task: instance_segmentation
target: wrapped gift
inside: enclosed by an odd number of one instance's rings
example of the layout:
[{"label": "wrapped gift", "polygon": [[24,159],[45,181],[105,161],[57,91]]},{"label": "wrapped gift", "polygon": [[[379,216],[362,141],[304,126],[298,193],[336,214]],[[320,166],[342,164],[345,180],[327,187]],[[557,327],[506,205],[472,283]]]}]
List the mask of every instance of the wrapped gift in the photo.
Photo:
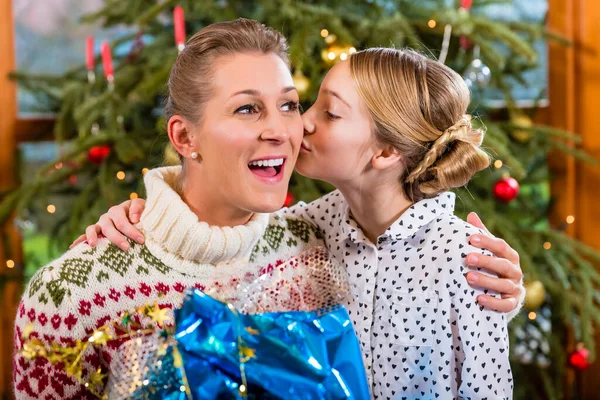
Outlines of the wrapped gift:
[{"label": "wrapped gift", "polygon": [[368,399],[368,389],[359,346],[348,314],[343,305],[314,311],[300,311],[242,314],[228,304],[220,302],[196,289],[186,300],[182,308],[176,311],[177,331],[175,336],[190,390],[194,399],[232,399],[241,397],[246,392],[256,398],[291,399]]}]

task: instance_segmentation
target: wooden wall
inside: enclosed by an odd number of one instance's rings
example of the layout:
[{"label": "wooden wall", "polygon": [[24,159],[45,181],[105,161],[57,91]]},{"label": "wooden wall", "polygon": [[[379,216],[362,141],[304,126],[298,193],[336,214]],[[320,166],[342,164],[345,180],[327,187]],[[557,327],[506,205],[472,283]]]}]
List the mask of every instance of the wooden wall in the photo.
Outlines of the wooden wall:
[{"label": "wooden wall", "polygon": [[[12,399],[13,320],[21,293],[23,284],[19,267],[22,263],[20,240],[11,222],[4,226],[0,226],[0,277],[0,399]],[[0,61],[0,116],[0,195],[15,186],[17,175],[15,157],[17,119],[16,114],[16,94],[15,85],[6,78],[7,74],[14,69],[14,52],[13,39],[14,31],[12,21],[12,0],[0,1],[0,50],[2,54]],[[6,263],[9,258],[15,263],[16,267],[8,268]]]},{"label": "wooden wall", "polygon": [[[596,0],[549,0],[548,28],[565,36],[574,42],[574,46],[569,48],[554,44],[550,46],[550,107],[539,114],[539,121],[578,133],[584,138],[581,148],[600,161],[600,56],[600,2]],[[555,154],[551,160],[552,169],[555,175],[552,188],[553,194],[558,201],[554,211],[553,222],[557,227],[563,222],[566,216],[573,215],[577,218],[569,228],[567,233],[600,250],[600,167],[577,162],[571,157]],[[571,371],[571,376],[567,377],[568,383],[566,398],[593,399],[600,398],[600,356],[595,364],[576,379]],[[600,331],[596,341],[596,348],[600,350]]]}]

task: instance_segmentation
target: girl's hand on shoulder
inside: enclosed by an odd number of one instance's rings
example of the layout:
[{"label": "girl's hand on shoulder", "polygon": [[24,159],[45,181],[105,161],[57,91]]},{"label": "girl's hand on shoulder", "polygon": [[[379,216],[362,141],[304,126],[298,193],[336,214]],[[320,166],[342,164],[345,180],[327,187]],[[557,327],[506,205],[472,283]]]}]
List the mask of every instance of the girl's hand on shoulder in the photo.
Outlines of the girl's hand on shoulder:
[{"label": "girl's hand on shoulder", "polygon": [[96,224],[88,226],[85,234],[76,239],[70,247],[71,248],[82,242],[86,241],[92,248],[96,245],[100,233],[120,248],[126,252],[129,248],[127,237],[143,245],[144,241],[143,234],[133,226],[138,223],[141,215],[145,207],[145,199],[128,200],[116,206],[111,207],[108,212],[102,215]]},{"label": "girl's hand on shoulder", "polygon": [[470,253],[467,257],[468,266],[483,268],[498,275],[498,279],[476,272],[470,272],[465,276],[470,285],[496,291],[501,295],[501,299],[486,295],[480,295],[477,299],[478,303],[486,307],[497,311],[509,313],[519,308],[524,299],[525,291],[522,282],[523,275],[519,262],[519,254],[502,239],[492,236],[476,213],[470,213],[468,217],[467,222],[485,231],[488,235],[470,235],[470,244],[481,249],[487,249],[497,257],[488,256],[477,253]]}]

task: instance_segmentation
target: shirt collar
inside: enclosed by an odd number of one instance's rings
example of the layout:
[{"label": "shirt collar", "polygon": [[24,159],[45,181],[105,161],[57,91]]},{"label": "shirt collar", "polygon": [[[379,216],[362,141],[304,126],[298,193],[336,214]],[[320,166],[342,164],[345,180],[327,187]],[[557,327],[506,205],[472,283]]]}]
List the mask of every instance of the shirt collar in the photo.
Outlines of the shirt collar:
[{"label": "shirt collar", "polygon": [[[401,240],[412,236],[424,226],[444,214],[451,214],[454,212],[455,200],[455,194],[451,192],[446,192],[429,199],[424,199],[414,204],[406,211],[380,236],[379,241],[382,242],[386,239]],[[342,240],[349,239],[354,242],[366,240],[362,231],[352,216],[349,207],[346,202],[340,223],[337,239]]]}]

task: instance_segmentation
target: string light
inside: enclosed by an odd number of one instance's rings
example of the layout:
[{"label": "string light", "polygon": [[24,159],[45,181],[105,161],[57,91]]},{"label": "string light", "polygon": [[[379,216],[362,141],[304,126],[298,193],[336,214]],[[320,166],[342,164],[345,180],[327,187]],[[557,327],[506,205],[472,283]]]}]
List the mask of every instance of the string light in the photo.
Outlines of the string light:
[{"label": "string light", "polygon": [[500,160],[496,160],[494,163],[494,167],[497,168],[497,169],[502,168],[503,164],[504,163]]},{"label": "string light", "polygon": [[130,197],[131,200],[136,199],[138,198],[138,194],[136,192],[132,192],[129,197]]},{"label": "string light", "polygon": [[122,171],[118,171],[116,175],[117,179],[122,180],[125,178],[125,172]]},{"label": "string light", "polygon": [[528,318],[531,320],[535,320],[537,318],[537,314],[533,311],[528,314]]},{"label": "string light", "polygon": [[56,208],[53,204],[49,204],[47,207],[47,212],[51,214],[55,213],[56,209]]},{"label": "string light", "polygon": [[142,174],[144,175],[150,170],[147,168],[143,168],[142,170]]},{"label": "string light", "polygon": [[549,250],[552,246],[553,245],[549,242],[545,242],[543,246],[545,250]]},{"label": "string light", "polygon": [[335,61],[336,56],[334,52],[329,52],[328,55],[328,59],[333,61],[334,59]]},{"label": "string light", "polygon": [[352,54],[356,53],[357,50],[355,49],[357,48],[351,47],[348,52],[350,53],[348,54]]},{"label": "string light", "polygon": [[58,162],[60,163],[55,164],[55,168],[57,169],[61,169],[63,167],[63,163],[62,162]]},{"label": "string light", "polygon": [[15,264],[15,262],[14,261],[9,259],[9,260],[6,261],[6,266],[9,268],[14,268]]},{"label": "string light", "polygon": [[326,29],[322,29],[320,33],[320,35],[324,38],[325,38],[329,35],[329,31]]},{"label": "string light", "polygon": [[428,26],[433,29],[434,28],[436,27],[437,23],[434,19],[428,21]]},{"label": "string light", "polygon": [[325,38],[325,42],[330,45],[334,43],[337,39],[337,36],[335,34],[331,34],[326,37]]},{"label": "string light", "polygon": [[348,57],[349,56],[345,53],[341,53],[340,56],[340,60],[345,61]]},{"label": "string light", "polygon": [[570,215],[566,218],[566,222],[569,224],[570,224],[574,223],[575,219],[575,217],[571,215]]}]

